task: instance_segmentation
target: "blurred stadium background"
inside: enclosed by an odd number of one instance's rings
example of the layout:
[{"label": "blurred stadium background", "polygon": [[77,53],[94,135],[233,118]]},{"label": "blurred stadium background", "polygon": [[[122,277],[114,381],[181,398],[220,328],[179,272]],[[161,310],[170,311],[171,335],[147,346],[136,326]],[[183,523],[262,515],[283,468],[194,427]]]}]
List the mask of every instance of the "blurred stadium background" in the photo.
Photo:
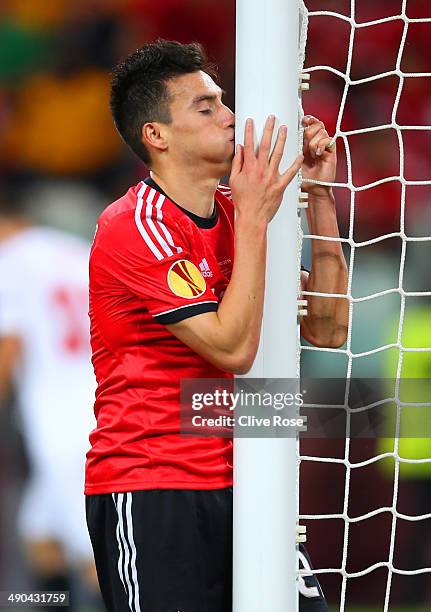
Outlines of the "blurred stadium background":
[{"label": "blurred stadium background", "polygon": [[[226,103],[234,109],[235,29],[235,0],[2,0],[0,7],[0,186],[24,201],[36,222],[61,228],[91,239],[100,210],[147,174],[145,167],[125,149],[113,127],[108,108],[109,70],[119,58],[144,43],[158,37],[202,42],[220,69],[222,85],[227,91]],[[0,415],[0,590],[30,588],[29,578],[16,536],[14,520],[20,493],[29,471],[12,401]],[[400,185],[396,180],[358,194],[354,238],[359,241],[400,230]],[[398,285],[401,239],[393,238],[361,249],[354,269],[354,295],[373,293]],[[386,130],[351,138],[355,185],[399,174],[399,153],[395,136]],[[401,34],[401,23],[392,22],[359,31],[355,41],[352,78],[385,71],[394,67]],[[341,126],[347,130],[389,122],[398,78],[390,77],[351,89]],[[366,302],[354,312],[353,343],[355,353],[388,343],[399,317],[399,295],[390,295]],[[346,23],[328,16],[310,19],[306,66],[325,64],[344,70],[350,29]],[[301,505],[303,513],[341,512],[345,476],[321,464],[302,470]],[[378,516],[351,530],[349,571],[358,571],[388,556],[388,520]],[[394,562],[405,569],[431,566],[431,521],[404,524],[397,536]],[[391,505],[392,484],[383,471],[373,465],[353,475],[351,505],[355,515],[383,505]],[[313,73],[311,91],[304,96],[305,112],[318,115],[333,134],[342,92],[342,82],[328,73]],[[400,124],[431,125],[430,78],[407,79],[397,116]],[[427,576],[394,576],[392,612],[430,609],[431,603],[431,577]],[[349,582],[347,610],[373,612],[382,608],[387,570],[379,570]],[[339,567],[343,533],[333,523],[309,526],[310,551],[317,567]],[[406,233],[412,236],[431,236],[431,185],[407,188]],[[407,71],[431,72],[431,27],[429,23],[411,26],[401,66]],[[429,241],[408,245],[404,288],[419,291],[431,291],[429,267],[431,248]],[[431,179],[430,146],[431,132],[409,132],[406,136],[406,178]],[[401,480],[399,510],[411,514],[422,514],[431,508],[431,483],[424,471]],[[364,21],[399,13],[402,0],[357,0],[357,18]],[[303,367],[322,377],[345,376],[343,357],[315,353]],[[411,301],[408,315],[412,338],[431,328],[430,297]],[[355,376],[389,376],[388,358],[383,353],[362,361]],[[349,228],[349,192],[336,189],[341,235],[347,237]],[[308,10],[333,10],[348,14],[350,5],[347,0],[307,0]],[[431,17],[431,4],[424,0],[408,0],[409,17]],[[339,600],[340,578],[321,578],[331,604]],[[429,353],[424,358],[414,375],[429,377],[431,372]],[[375,441],[363,439],[361,451],[376,454]],[[346,165],[340,153],[339,181],[346,179]],[[314,452],[329,455],[334,451],[314,442]]]}]

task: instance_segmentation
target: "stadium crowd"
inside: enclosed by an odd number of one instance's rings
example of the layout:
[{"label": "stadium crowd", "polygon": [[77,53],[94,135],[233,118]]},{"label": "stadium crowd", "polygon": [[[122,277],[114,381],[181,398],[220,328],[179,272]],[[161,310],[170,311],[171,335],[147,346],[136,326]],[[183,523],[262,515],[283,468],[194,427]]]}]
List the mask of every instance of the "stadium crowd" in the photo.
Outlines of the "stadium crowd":
[{"label": "stadium crowd", "polygon": [[[234,80],[235,3],[230,0],[165,0],[159,3],[149,0],[48,0],[34,4],[21,0],[2,2],[0,28],[0,113],[2,130],[0,160],[5,179],[15,179],[24,188],[36,181],[65,178],[92,184],[108,199],[121,193],[131,176],[141,175],[145,170],[127,153],[113,127],[107,102],[110,69],[117,59],[146,41],[160,36],[182,41],[200,40],[219,67],[228,101],[233,106]],[[354,80],[395,70],[404,22],[398,20],[356,30],[350,76]],[[389,124],[400,77],[393,74],[379,80],[350,87],[339,127],[343,131]],[[353,184],[361,186],[386,177],[399,175],[399,151],[395,130],[388,129],[349,137],[354,172]],[[399,230],[400,206],[400,184],[396,180],[359,194],[355,222],[355,239],[362,240],[374,236]],[[328,65],[346,73],[350,23],[330,15],[310,18],[306,66]],[[344,83],[343,79],[326,71],[313,73],[313,85],[305,100],[305,110],[311,112],[317,107],[330,132],[336,127]],[[426,125],[430,119],[426,78],[405,78],[395,119],[398,125]],[[403,72],[426,72],[431,66],[427,24],[410,24],[400,66]],[[427,143],[427,134],[404,132],[406,178],[416,180],[424,179],[427,169],[420,152]],[[401,1],[379,4],[364,0],[357,7],[357,20],[363,22],[400,12]],[[412,188],[408,190],[409,216],[414,217],[414,209],[424,207],[428,194],[424,188]],[[332,9],[347,14],[348,2],[312,0],[308,4],[309,10]],[[339,189],[344,211],[343,232],[348,233],[349,193]],[[426,16],[427,4],[414,1],[411,17]],[[346,165],[340,163],[339,180],[346,181]]]}]

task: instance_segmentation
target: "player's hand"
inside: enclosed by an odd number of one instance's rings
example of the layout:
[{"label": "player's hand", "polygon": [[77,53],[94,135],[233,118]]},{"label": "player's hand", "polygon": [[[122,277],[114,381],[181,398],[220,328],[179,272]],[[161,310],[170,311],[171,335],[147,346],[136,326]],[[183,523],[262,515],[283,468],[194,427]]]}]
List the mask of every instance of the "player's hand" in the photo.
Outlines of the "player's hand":
[{"label": "player's hand", "polygon": [[318,196],[327,196],[332,188],[307,182],[307,178],[331,183],[335,181],[337,162],[336,148],[335,143],[331,149],[327,148],[330,144],[332,140],[327,133],[324,123],[310,115],[303,117],[303,125],[305,126],[303,147],[304,159],[302,166],[302,172],[303,178],[302,189],[311,195]]},{"label": "player's hand", "polygon": [[272,114],[267,119],[258,151],[255,151],[254,138],[254,124],[252,119],[248,119],[245,126],[244,146],[237,145],[230,176],[230,185],[237,213],[245,216],[258,222],[269,223],[280,206],[285,189],[300,169],[303,159],[302,155],[298,156],[291,166],[285,172],[280,174],[279,168],[284,152],[287,135],[287,127],[283,125],[279,128],[275,144],[271,146],[275,123],[275,118]]}]

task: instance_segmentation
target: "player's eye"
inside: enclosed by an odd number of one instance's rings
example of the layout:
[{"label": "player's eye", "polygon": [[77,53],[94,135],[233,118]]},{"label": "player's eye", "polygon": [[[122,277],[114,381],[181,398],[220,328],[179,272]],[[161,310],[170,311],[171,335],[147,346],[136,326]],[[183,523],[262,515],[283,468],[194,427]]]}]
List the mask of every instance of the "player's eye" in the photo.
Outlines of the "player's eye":
[{"label": "player's eye", "polygon": [[213,111],[210,109],[206,109],[204,110],[200,110],[199,112],[203,114],[209,114]]}]

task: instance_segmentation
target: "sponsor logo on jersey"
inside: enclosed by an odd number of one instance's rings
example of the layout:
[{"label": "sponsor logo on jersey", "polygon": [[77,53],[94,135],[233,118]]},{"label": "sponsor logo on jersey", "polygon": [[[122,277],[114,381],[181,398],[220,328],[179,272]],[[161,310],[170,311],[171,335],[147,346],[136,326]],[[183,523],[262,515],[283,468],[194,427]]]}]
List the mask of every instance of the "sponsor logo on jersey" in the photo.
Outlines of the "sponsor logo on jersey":
[{"label": "sponsor logo on jersey", "polygon": [[231,258],[226,258],[218,262],[220,266],[225,266],[231,264]]},{"label": "sponsor logo on jersey", "polygon": [[204,257],[199,265],[200,270],[203,277],[213,277],[213,272],[211,271],[206,259]]},{"label": "sponsor logo on jersey", "polygon": [[232,262],[231,258],[226,258],[218,262],[218,264],[220,269],[222,273],[223,274],[229,278],[232,270]]},{"label": "sponsor logo on jersey", "polygon": [[206,289],[206,282],[197,266],[188,260],[179,260],[170,267],[167,277],[169,287],[175,295],[185,298],[196,298],[202,295]]}]

